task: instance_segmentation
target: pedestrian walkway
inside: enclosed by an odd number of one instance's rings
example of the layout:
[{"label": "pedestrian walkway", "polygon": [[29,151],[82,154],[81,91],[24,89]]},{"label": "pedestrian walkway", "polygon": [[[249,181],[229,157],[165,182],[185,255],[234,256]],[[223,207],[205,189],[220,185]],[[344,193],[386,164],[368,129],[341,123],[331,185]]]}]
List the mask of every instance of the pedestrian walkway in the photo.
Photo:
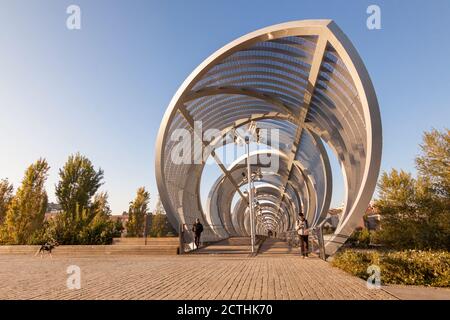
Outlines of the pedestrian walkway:
[{"label": "pedestrian walkway", "polygon": [[299,256],[299,250],[298,248],[294,248],[289,246],[286,241],[284,241],[277,239],[271,238],[267,238],[262,244],[258,252],[258,255],[269,256]]},{"label": "pedestrian walkway", "polygon": [[[112,256],[104,255],[84,257],[55,256],[52,260],[48,257],[42,259],[29,255],[0,255],[0,299],[253,299],[258,300],[277,299],[395,299],[384,290],[368,290],[364,281],[333,267],[328,263],[317,258],[307,259],[291,256],[260,255],[255,258],[242,255],[191,255],[178,256],[140,256],[122,255]],[[67,268],[72,265],[79,266],[81,271],[81,289],[68,289],[66,285],[68,277]]]},{"label": "pedestrian walkway", "polygon": [[450,300],[450,288],[440,288],[420,286],[402,285],[387,285],[383,288],[397,297],[403,300]]},{"label": "pedestrian walkway", "polygon": [[247,255],[251,254],[251,241],[249,237],[233,237],[210,244],[192,252],[192,254],[200,254],[223,255],[243,255],[247,256]]}]

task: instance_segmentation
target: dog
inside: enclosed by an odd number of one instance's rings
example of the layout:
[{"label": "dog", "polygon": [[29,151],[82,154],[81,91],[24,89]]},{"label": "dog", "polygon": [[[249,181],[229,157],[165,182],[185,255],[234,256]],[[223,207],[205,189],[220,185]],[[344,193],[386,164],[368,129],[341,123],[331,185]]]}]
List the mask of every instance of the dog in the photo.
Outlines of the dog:
[{"label": "dog", "polygon": [[42,245],[35,255],[36,257],[39,253],[42,259],[44,252],[47,252],[50,256],[52,259],[52,251],[55,247],[59,246],[59,243],[56,241],[49,241]]}]

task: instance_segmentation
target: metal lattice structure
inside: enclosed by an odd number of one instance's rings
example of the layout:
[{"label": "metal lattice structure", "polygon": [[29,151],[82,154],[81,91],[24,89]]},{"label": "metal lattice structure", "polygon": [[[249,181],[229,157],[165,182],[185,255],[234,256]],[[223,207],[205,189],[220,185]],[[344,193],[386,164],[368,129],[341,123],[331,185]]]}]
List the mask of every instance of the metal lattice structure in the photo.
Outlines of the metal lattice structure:
[{"label": "metal lattice structure", "polygon": [[[332,20],[305,20],[278,24],[248,34],[228,44],[213,54],[197,67],[176,92],[164,116],[159,132],[156,147],[156,171],[159,193],[171,223],[175,226],[185,223],[191,225],[198,217],[205,223],[205,240],[217,240],[232,236],[249,236],[248,199],[240,189],[245,182],[241,172],[249,159],[254,168],[261,166],[258,157],[271,152],[280,158],[277,172],[265,172],[261,183],[256,186],[255,195],[261,206],[256,224],[256,233],[264,233],[269,229],[281,232],[293,230],[296,216],[301,209],[305,213],[311,227],[319,225],[325,218],[329,209],[332,190],[332,175],[328,156],[324,144],[328,145],[340,163],[344,179],[345,193],[343,213],[335,233],[325,241],[327,253],[332,254],[349,236],[364,213],[375,189],[381,160],[382,142],[381,123],[377,98],[367,70],[353,45]],[[235,128],[244,128],[252,122],[266,128],[279,130],[279,149],[253,152],[250,159],[240,158],[227,168],[215,153],[216,141],[202,143],[207,148],[206,155],[214,159],[222,172],[210,191],[206,208],[201,208],[200,183],[205,162],[176,164],[171,161],[171,154],[180,143],[170,138],[177,129],[185,129],[199,137],[210,128],[217,128],[224,136]],[[195,132],[195,121],[202,121],[202,132]],[[233,207],[232,202],[237,193],[240,199]]]}]

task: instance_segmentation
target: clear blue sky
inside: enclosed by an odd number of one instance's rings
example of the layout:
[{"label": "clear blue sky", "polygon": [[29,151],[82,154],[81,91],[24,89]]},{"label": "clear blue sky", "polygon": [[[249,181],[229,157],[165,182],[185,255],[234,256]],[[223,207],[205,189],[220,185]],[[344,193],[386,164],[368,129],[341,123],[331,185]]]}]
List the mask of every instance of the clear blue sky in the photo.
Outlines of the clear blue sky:
[{"label": "clear blue sky", "polygon": [[[440,129],[450,126],[450,1],[360,1],[229,1],[193,0],[189,1],[35,0],[0,0],[0,178],[8,178],[17,188],[27,166],[41,156],[47,158],[52,168],[47,185],[50,199],[54,201],[54,186],[58,177],[58,170],[70,154],[79,151],[105,170],[105,184],[102,189],[108,191],[113,212],[119,213],[126,209],[138,186],[147,186],[155,200],[157,192],[154,174],[154,145],[161,118],[172,96],[182,82],[200,62],[220,47],[240,36],[262,27],[291,20],[326,18],[334,19],[350,38],[365,62],[374,83],[380,104],[383,124],[384,146],[382,169],[401,168],[414,172],[414,162],[422,132],[433,127]],[[72,32],[66,28],[66,7],[71,4],[80,5],[82,12],[82,30]],[[381,7],[382,29],[370,31],[366,27],[366,7],[374,3]],[[334,198],[335,205],[343,191],[340,185]]]}]

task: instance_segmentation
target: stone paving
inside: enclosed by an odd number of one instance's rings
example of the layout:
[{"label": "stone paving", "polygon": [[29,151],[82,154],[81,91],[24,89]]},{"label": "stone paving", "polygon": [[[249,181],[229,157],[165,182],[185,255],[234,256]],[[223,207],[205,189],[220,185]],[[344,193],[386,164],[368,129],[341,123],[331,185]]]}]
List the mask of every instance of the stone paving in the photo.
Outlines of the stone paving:
[{"label": "stone paving", "polygon": [[[302,259],[297,256],[225,256],[192,255],[176,256],[110,256],[104,255],[85,257],[69,257],[59,256],[41,258],[28,255],[0,255],[0,299],[259,299],[395,299],[392,295],[383,290],[368,290],[365,282],[331,266],[318,258]],[[66,271],[69,265],[78,265],[81,269],[81,289],[67,289],[66,282],[69,276]]]}]

